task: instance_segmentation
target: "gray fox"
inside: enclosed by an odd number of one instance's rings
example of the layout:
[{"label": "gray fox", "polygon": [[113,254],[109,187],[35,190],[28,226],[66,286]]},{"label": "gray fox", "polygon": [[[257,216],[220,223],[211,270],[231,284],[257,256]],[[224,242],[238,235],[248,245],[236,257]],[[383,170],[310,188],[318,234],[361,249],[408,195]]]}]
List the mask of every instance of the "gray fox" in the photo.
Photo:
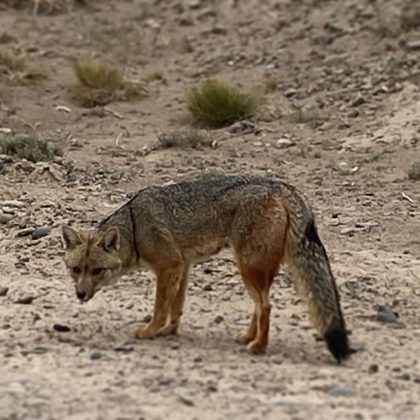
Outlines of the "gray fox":
[{"label": "gray fox", "polygon": [[276,178],[251,175],[206,175],[196,180],[158,187],[153,186],[142,189],[121,207],[100,222],[94,231],[80,232],[63,225],[63,239],[66,249],[64,261],[75,284],[77,297],[82,301],[88,301],[103,287],[115,283],[120,276],[135,268],[148,267],[155,273],[157,281],[154,315],[148,324],[138,326],[135,332],[137,338],[150,338],[177,333],[186,295],[188,271],[191,265],[218,253],[222,248],[229,246],[232,250],[244,284],[255,306],[249,327],[236,338],[239,343],[246,344],[250,353],[263,353],[268,345],[270,309],[269,290],[281,264],[286,263],[290,267],[295,289],[308,305],[310,318],[314,325],[323,336],[330,351],[339,364],[351,354],[337,289],[327,254],[316,229],[313,212],[303,195],[293,187]]}]

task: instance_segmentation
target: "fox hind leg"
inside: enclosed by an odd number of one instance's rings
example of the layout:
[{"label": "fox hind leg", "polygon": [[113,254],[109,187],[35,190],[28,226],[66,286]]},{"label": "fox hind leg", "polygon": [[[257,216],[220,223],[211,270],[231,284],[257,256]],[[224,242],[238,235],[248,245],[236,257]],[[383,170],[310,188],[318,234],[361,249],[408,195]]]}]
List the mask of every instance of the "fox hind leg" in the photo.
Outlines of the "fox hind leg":
[{"label": "fox hind leg", "polygon": [[248,330],[240,337],[243,344],[248,343],[247,349],[251,353],[257,354],[265,352],[268,342],[271,306],[269,300],[269,291],[274,278],[275,273],[271,270],[267,271],[265,270],[255,269],[241,265],[241,272],[244,283],[255,305],[255,310]]}]

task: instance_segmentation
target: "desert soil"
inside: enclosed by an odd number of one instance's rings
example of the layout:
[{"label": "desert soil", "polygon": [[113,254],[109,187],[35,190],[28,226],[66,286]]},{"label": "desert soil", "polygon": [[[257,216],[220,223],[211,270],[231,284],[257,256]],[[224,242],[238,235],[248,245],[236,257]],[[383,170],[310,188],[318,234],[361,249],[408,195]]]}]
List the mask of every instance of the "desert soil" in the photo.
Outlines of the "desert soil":
[{"label": "desert soil", "polygon": [[[420,59],[415,42],[420,40],[420,12],[417,0],[380,1],[258,0],[212,2],[203,0],[131,1],[92,1],[52,15],[2,7],[0,15],[1,41],[22,48],[48,78],[34,85],[3,85],[0,100],[0,127],[37,134],[62,144],[65,156],[48,163],[37,164],[0,157],[0,213],[15,215],[0,228],[0,419],[308,419],[420,419],[420,182],[407,176],[411,166],[420,159]],[[135,191],[147,185],[194,178],[209,169],[235,173],[275,173],[302,189],[313,204],[320,231],[337,277],[343,309],[356,353],[344,364],[338,367],[308,321],[305,305],[297,299],[286,273],[281,272],[272,289],[271,341],[265,356],[250,356],[232,337],[247,324],[252,307],[240,281],[231,255],[227,252],[197,266],[191,273],[187,304],[179,337],[134,342],[129,336],[134,324],[148,318],[153,307],[154,280],[150,272],[128,275],[114,288],[103,291],[85,305],[78,302],[62,261],[60,225],[71,222],[86,228],[119,206]],[[154,149],[158,133],[172,131],[191,124],[184,100],[184,90],[209,76],[216,76],[250,89],[266,84],[268,92],[257,119],[213,131],[214,147]],[[101,56],[123,65],[128,78],[145,83],[147,95],[133,102],[113,102],[103,109],[85,110],[72,101],[67,90],[74,81],[72,63],[75,58]],[[52,229],[45,237],[24,236],[40,226]],[[152,80],[157,71],[163,73],[164,80]]]}]

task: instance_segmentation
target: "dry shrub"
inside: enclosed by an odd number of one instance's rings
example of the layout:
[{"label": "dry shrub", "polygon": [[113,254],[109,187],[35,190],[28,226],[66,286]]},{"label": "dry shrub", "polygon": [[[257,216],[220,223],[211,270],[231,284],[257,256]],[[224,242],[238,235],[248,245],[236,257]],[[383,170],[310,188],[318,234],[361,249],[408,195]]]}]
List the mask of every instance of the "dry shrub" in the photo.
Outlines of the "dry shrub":
[{"label": "dry shrub", "polygon": [[30,62],[25,54],[16,49],[3,46],[0,46],[0,81],[19,84],[26,83],[33,83],[37,81],[45,79],[45,74]]},{"label": "dry shrub", "polygon": [[37,135],[31,134],[0,134],[0,154],[10,155],[21,159],[25,159],[32,162],[49,161],[53,159],[57,156],[61,156],[62,152],[61,148],[54,144],[38,137]]},{"label": "dry shrub", "polygon": [[226,126],[238,121],[250,118],[254,116],[261,102],[262,98],[261,93],[253,92],[243,92],[235,87],[218,80],[208,79],[199,85],[188,90],[186,94],[186,100],[188,108],[196,122],[205,126],[212,127],[221,127]]},{"label": "dry shrub", "polygon": [[85,107],[103,106],[113,101],[124,100],[131,100],[139,96],[143,89],[140,84],[129,82],[124,79],[123,74],[117,67],[100,59],[94,59],[92,60],[81,60],[77,62],[74,67],[75,74],[77,78],[77,83],[71,89],[72,95],[75,100]]},{"label": "dry shrub", "polygon": [[200,130],[192,128],[184,128],[182,129],[176,130],[169,133],[163,133],[158,136],[159,144],[159,148],[189,148],[198,149],[202,147],[211,147],[214,140],[212,134],[204,130]]}]

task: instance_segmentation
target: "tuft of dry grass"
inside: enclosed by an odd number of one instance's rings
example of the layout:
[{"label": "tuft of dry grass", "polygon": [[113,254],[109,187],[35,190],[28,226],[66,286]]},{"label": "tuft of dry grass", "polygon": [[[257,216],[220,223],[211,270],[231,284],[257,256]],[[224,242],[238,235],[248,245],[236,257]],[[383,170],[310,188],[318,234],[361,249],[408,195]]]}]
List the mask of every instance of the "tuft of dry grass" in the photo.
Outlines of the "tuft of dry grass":
[{"label": "tuft of dry grass", "polygon": [[143,89],[141,85],[131,82],[125,80],[121,71],[115,66],[100,59],[95,59],[91,60],[81,60],[76,62],[74,67],[77,83],[71,89],[72,97],[83,106],[88,107],[103,106],[113,101],[123,100],[128,101],[134,99],[139,96]]},{"label": "tuft of dry grass", "polygon": [[60,147],[45,140],[39,138],[35,135],[23,134],[0,134],[0,154],[10,155],[21,159],[25,159],[32,162],[47,161],[54,159],[54,157],[63,155]]},{"label": "tuft of dry grass", "polygon": [[169,133],[163,133],[158,136],[159,148],[187,148],[198,149],[202,147],[211,147],[213,143],[214,139],[212,135],[208,131],[190,128],[184,128],[182,129],[176,130]]},{"label": "tuft of dry grass", "polygon": [[45,74],[43,73],[31,63],[29,61],[26,55],[19,50],[3,46],[0,46],[0,81],[19,84],[32,83],[45,79]]},{"label": "tuft of dry grass", "polygon": [[262,101],[262,97],[261,93],[253,92],[243,92],[237,88],[221,81],[209,79],[188,90],[186,94],[186,101],[188,109],[196,122],[202,125],[210,127],[221,127],[229,125],[235,122],[253,117]]}]

